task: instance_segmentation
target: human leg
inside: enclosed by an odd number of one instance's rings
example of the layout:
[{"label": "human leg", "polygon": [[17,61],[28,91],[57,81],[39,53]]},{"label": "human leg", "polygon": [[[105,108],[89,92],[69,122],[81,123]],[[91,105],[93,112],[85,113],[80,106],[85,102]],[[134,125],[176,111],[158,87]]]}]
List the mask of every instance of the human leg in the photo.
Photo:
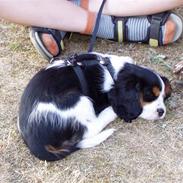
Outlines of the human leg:
[{"label": "human leg", "polygon": [[[89,14],[88,10],[86,10],[78,6],[75,6],[72,2],[79,4],[80,2],[76,0],[72,0],[71,2],[64,0],[45,0],[44,3],[36,0],[15,0],[13,1],[9,0],[3,1],[0,1],[0,17],[7,19],[14,22],[26,25],[32,25],[42,27],[47,27],[55,29],[76,32],[86,32]],[[146,2],[139,0],[108,0],[104,8],[104,13],[117,16],[118,15],[122,16],[149,14],[155,12],[170,9],[182,5],[183,0],[150,0]],[[114,26],[111,20],[111,16],[103,15],[100,26],[98,37],[113,39],[113,32]],[[47,34],[42,34],[41,39],[45,40],[44,44],[50,53],[54,56],[58,54],[58,49],[52,50],[48,48],[51,42],[51,48],[57,48],[57,44],[54,40],[53,37]],[[93,1],[95,0],[90,0],[88,7],[92,11],[97,11],[102,1],[103,0]],[[171,29],[163,27],[164,29],[169,31],[165,33],[170,37],[174,34],[175,26],[171,21],[170,25]],[[176,39],[166,39],[166,44],[175,40]],[[93,32],[91,30],[86,34],[90,34]],[[132,32],[137,30],[133,29],[132,28]],[[137,9],[136,4],[139,4]],[[145,26],[141,23],[140,26]],[[135,19],[139,22],[138,18]],[[146,20],[146,26],[148,24]],[[164,3],[164,5],[159,5]],[[84,0],[82,1],[88,2]],[[93,24],[91,27],[95,25]],[[142,30],[146,31],[145,29]]]},{"label": "human leg", "polygon": [[[105,5],[104,8],[103,13],[107,15],[120,16],[132,16],[147,15],[165,11],[170,10],[171,10],[178,7],[183,6],[183,0],[150,0],[146,1],[142,0],[108,0]],[[96,0],[81,0],[81,2],[86,2],[82,4],[88,9],[88,10],[96,12],[99,8],[101,3],[102,3],[102,0],[97,0],[97,2],[96,4]]]},{"label": "human leg", "polygon": [[[17,23],[31,26],[46,27],[65,31],[82,32],[84,31],[87,23],[88,12],[84,9],[74,5],[70,1],[62,0],[45,0],[44,2],[36,0],[0,0],[0,17],[11,21]],[[116,16],[134,16],[151,14],[160,12],[175,8],[183,5],[183,0],[150,0],[146,1],[142,0],[107,0],[103,12],[104,14]],[[88,5],[91,12],[92,11],[97,12],[101,4],[102,0],[90,0]],[[72,0],[73,2],[76,0]],[[84,0],[82,1],[88,1]]]},{"label": "human leg", "polygon": [[64,0],[43,0],[45,1],[33,0],[0,0],[0,17],[15,23],[21,24],[29,26],[47,27],[60,30],[67,31],[81,32],[84,31],[87,23],[87,18],[88,12],[80,7],[76,6],[72,3],[68,1]]}]

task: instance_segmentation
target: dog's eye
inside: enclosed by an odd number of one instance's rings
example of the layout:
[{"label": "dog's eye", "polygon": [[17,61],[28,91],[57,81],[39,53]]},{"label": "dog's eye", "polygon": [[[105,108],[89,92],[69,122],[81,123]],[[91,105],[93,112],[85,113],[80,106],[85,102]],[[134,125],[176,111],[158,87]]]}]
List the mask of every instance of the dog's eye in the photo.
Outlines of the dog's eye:
[{"label": "dog's eye", "polygon": [[151,89],[147,88],[145,90],[144,88],[143,95],[143,100],[147,102],[150,102],[156,99],[158,97],[156,96],[155,96]]}]

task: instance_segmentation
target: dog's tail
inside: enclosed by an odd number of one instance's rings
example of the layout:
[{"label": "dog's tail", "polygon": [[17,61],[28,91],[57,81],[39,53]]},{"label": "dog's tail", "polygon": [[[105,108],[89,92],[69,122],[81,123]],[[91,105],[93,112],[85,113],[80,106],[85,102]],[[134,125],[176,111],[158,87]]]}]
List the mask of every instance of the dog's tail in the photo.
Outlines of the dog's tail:
[{"label": "dog's tail", "polygon": [[56,147],[52,145],[46,145],[44,146],[46,155],[46,158],[45,156],[44,158],[42,153],[42,157],[37,157],[40,159],[49,161],[53,161],[60,160],[64,158],[74,152],[80,149],[81,148],[79,148],[74,144],[70,144],[69,142],[65,141],[63,145],[59,147]]},{"label": "dog's tail", "polygon": [[[80,149],[89,148],[93,147],[97,145],[98,145],[104,141],[110,136],[112,135],[115,130],[116,129],[109,129],[105,130],[95,136],[88,138],[83,139],[78,142],[76,139],[71,139],[73,140],[63,142],[61,147],[55,147],[51,145],[49,145],[45,146],[45,148],[50,155],[49,157],[51,158],[50,161],[52,160],[56,160],[61,159],[74,152]],[[47,161],[48,159],[48,154],[47,156]]]},{"label": "dog's tail", "polygon": [[31,118],[26,128],[26,130],[21,130],[21,135],[22,133],[23,138],[30,150],[32,154],[33,154],[38,158],[41,160],[54,161],[62,159],[74,152],[80,149],[77,145],[83,138],[83,136],[87,128],[74,118],[69,118],[65,119],[61,118],[57,115],[52,113],[48,113],[48,114],[44,116]]}]

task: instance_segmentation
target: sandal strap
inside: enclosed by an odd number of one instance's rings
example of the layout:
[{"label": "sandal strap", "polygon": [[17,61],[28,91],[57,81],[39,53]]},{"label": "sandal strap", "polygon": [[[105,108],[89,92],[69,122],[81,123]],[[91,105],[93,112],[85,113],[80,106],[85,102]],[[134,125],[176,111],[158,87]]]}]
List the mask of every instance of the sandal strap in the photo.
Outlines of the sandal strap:
[{"label": "sandal strap", "polygon": [[162,37],[161,26],[163,26],[166,22],[168,18],[171,13],[169,12],[164,12],[162,13],[154,14],[150,16],[148,16],[149,24],[150,22],[149,35],[149,45],[153,47],[156,47],[163,44],[162,41]]},{"label": "sandal strap", "polygon": [[127,40],[127,38],[126,40],[128,33],[127,35],[126,23],[128,19],[128,17],[118,17],[112,16],[112,21],[114,24],[114,39],[120,43],[121,43]]}]

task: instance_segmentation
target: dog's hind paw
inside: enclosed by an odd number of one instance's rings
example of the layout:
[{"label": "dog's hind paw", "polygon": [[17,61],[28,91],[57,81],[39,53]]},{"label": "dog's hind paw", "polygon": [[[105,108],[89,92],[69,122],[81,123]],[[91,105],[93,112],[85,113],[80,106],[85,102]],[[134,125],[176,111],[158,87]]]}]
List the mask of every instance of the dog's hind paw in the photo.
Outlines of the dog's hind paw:
[{"label": "dog's hind paw", "polygon": [[98,145],[104,141],[114,133],[114,131],[115,131],[117,130],[112,128],[110,129],[105,130],[98,134],[92,137],[84,139],[76,146],[79,148],[88,148],[93,147],[97,145]]}]

